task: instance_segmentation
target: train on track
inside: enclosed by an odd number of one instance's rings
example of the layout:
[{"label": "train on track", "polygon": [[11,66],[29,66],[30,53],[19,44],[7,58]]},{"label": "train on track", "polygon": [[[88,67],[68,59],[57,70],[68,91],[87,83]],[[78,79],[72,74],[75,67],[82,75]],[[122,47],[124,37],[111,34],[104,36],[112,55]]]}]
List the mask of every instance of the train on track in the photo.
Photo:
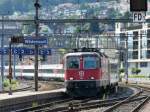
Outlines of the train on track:
[{"label": "train on track", "polygon": [[[108,56],[96,49],[90,49],[82,48],[84,49],[75,50],[75,52],[69,53],[68,53],[65,55],[63,60],[65,80],[65,85],[67,93],[72,95],[87,96],[95,95],[99,93],[102,93],[110,89],[114,89],[114,87],[118,85],[118,80],[119,82],[117,71],[117,67],[118,63],[110,63],[109,60]],[[111,72],[112,70],[112,74]]]}]

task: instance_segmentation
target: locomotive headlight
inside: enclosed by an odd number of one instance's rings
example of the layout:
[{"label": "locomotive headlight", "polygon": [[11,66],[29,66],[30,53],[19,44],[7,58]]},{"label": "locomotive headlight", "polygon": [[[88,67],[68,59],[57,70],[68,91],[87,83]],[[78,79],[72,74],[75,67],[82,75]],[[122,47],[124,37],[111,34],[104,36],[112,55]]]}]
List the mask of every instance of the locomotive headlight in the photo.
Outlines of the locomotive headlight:
[{"label": "locomotive headlight", "polygon": [[94,79],[94,77],[91,77],[91,79]]},{"label": "locomotive headlight", "polygon": [[70,77],[70,80],[73,80],[73,77]]}]

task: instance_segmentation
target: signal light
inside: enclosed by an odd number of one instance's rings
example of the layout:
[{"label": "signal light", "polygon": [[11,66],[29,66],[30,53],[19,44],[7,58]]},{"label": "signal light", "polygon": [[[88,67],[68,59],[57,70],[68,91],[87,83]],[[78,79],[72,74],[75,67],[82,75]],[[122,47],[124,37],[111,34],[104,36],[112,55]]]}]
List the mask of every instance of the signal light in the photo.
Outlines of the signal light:
[{"label": "signal light", "polygon": [[130,0],[130,11],[147,11],[147,0]]},{"label": "signal light", "polygon": [[21,36],[14,37],[16,36],[12,37],[11,38],[11,43],[23,43],[24,42],[24,38]]}]

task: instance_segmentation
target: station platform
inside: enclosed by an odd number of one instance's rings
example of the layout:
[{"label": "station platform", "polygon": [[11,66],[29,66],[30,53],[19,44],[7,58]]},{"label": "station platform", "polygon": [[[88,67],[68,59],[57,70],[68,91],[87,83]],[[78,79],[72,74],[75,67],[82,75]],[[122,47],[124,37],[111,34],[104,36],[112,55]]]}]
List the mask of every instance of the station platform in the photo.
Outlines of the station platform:
[{"label": "station platform", "polygon": [[55,97],[60,97],[64,94],[65,90],[64,88],[61,89],[54,90],[48,91],[29,91],[17,92],[13,92],[12,95],[10,95],[7,93],[0,94],[0,112],[5,112],[9,111],[7,112],[13,111],[17,108],[21,108],[19,107],[22,106],[22,108],[28,107],[33,105],[33,103],[39,104],[39,102],[43,103],[41,102],[48,99],[57,98]]}]

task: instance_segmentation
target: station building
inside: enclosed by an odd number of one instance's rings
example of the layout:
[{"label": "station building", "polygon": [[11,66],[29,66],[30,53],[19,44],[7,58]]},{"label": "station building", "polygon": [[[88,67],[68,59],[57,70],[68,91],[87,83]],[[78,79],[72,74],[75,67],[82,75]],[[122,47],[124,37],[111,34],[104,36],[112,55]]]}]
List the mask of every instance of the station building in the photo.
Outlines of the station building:
[{"label": "station building", "polygon": [[129,24],[123,27],[122,26],[121,24],[117,24],[116,29],[116,33],[120,35],[120,44],[122,44],[124,43],[128,50],[128,53],[125,49],[124,55],[128,54],[127,58],[124,58],[129,60],[127,60],[128,64],[128,73],[129,75],[133,75],[134,73],[132,71],[133,68],[137,68],[141,69],[140,75],[150,76],[150,24],[146,23],[132,23]]}]

